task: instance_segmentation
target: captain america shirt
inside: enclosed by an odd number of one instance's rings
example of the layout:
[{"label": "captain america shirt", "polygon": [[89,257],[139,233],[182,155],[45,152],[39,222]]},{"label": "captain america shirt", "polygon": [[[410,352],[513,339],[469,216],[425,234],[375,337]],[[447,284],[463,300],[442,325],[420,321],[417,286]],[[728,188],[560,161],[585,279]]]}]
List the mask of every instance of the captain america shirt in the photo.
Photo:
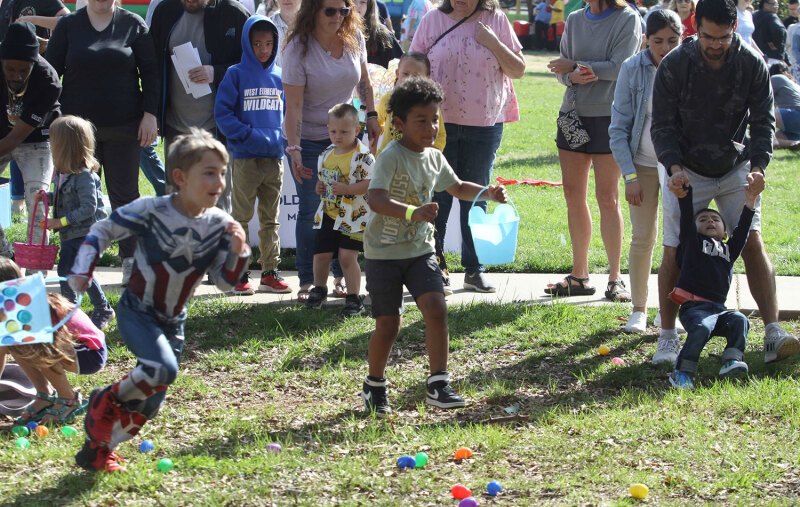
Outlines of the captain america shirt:
[{"label": "captain america shirt", "polygon": [[179,212],[174,206],[171,195],[158,197],[141,198],[114,211],[110,217],[94,224],[78,253],[70,274],[91,278],[99,256],[111,242],[134,236],[138,239],[134,255],[135,263],[127,290],[135,296],[145,308],[166,319],[173,319],[180,316],[206,272],[220,291],[231,290],[247,269],[250,253],[238,255],[230,251],[231,235],[226,229],[235,220],[219,208],[210,208],[199,217],[189,217]]}]

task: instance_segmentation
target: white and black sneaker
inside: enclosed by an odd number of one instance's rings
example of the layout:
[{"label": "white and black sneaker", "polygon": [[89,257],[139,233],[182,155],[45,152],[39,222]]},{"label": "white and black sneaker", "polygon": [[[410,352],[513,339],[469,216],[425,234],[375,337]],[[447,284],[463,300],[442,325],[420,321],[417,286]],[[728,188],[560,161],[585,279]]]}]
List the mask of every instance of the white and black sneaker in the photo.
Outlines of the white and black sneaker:
[{"label": "white and black sneaker", "polygon": [[452,388],[449,383],[449,372],[443,371],[438,371],[427,378],[427,390],[426,404],[447,409],[465,407],[466,403]]},{"label": "white and black sneaker", "polygon": [[368,414],[373,413],[380,417],[385,417],[391,415],[392,411],[388,401],[387,392],[387,381],[385,378],[379,379],[373,377],[367,376],[363,384],[361,395],[365,410]]}]

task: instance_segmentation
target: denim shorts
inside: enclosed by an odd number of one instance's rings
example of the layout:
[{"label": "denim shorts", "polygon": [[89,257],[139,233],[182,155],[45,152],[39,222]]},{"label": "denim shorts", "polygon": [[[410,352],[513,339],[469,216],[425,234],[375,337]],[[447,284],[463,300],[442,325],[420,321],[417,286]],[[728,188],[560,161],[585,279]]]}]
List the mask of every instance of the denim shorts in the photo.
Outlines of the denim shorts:
[{"label": "denim shorts", "polygon": [[90,349],[84,345],[75,345],[74,349],[76,356],[78,369],[78,373],[82,375],[87,375],[96,373],[102,369],[105,366],[107,358],[107,352],[105,344],[99,350],[94,350]]},{"label": "denim shorts", "polygon": [[778,113],[783,124],[782,132],[786,135],[787,139],[794,140],[800,140],[800,110],[785,108],[778,108]]},{"label": "denim shorts", "polygon": [[443,293],[443,275],[434,253],[430,253],[414,258],[390,260],[377,260],[365,259],[366,288],[370,295],[373,317],[395,316],[403,314],[403,284],[415,299],[424,293],[437,292]]},{"label": "denim shorts", "polygon": [[[746,177],[750,170],[750,162],[744,162],[722,177],[718,178],[711,178],[699,175],[688,169],[684,168],[692,187],[693,201],[693,207],[695,212],[708,207],[712,199],[716,204],[717,208],[723,218],[729,237],[738,223],[740,215],[746,199],[744,188]],[[668,177],[662,183],[663,227],[663,245],[669,247],[677,247],[679,243],[680,221],[680,211],[677,197],[667,187]],[[749,230],[761,231],[761,195],[756,199],[755,213]]]}]

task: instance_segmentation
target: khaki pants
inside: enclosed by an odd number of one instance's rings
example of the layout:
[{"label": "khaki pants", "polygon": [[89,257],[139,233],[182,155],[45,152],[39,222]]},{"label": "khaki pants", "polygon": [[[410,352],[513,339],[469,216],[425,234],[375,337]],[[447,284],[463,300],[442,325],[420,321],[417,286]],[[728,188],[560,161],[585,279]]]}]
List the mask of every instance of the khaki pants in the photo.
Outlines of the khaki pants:
[{"label": "khaki pants", "polygon": [[256,198],[258,199],[259,239],[259,248],[261,253],[260,262],[263,271],[268,271],[276,269],[280,261],[280,241],[278,233],[279,224],[278,219],[283,173],[283,164],[281,159],[257,158],[259,159],[234,159],[233,166],[235,175],[232,193],[232,217],[241,224],[249,238],[248,224],[253,216]]},{"label": "khaki pants", "polygon": [[632,230],[632,235],[629,256],[629,274],[631,287],[632,303],[634,307],[645,307],[648,295],[648,281],[652,263],[652,255],[658,230],[659,192],[660,188],[658,168],[652,167],[647,167],[635,164],[639,182],[643,192],[642,203],[638,206],[629,206],[629,212]]}]

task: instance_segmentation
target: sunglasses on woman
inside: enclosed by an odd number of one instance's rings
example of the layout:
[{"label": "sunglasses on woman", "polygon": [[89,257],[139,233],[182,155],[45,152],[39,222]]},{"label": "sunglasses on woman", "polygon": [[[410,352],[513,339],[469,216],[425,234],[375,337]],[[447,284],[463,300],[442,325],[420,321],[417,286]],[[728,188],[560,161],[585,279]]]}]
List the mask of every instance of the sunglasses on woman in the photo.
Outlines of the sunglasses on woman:
[{"label": "sunglasses on woman", "polygon": [[348,16],[351,11],[351,7],[334,8],[336,7],[326,7],[322,10],[327,17],[334,17],[338,12],[343,18]]}]

